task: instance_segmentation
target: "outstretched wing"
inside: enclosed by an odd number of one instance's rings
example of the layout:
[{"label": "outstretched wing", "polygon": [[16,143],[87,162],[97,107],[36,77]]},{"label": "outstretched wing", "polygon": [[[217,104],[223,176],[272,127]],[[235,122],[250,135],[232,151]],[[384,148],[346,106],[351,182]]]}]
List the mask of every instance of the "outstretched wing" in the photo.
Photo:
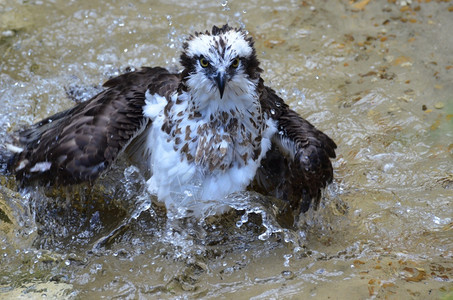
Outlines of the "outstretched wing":
[{"label": "outstretched wing", "polygon": [[252,188],[264,194],[272,195],[289,202],[291,208],[295,215],[301,212],[306,212],[312,204],[317,208],[321,195],[321,190],[333,179],[333,171],[330,158],[335,158],[335,151],[336,145],[334,141],[288,107],[281,98],[277,96],[274,90],[260,83],[260,100],[263,111],[276,121],[278,130],[272,139],[272,146],[264,158],[253,183]]},{"label": "outstretched wing", "polygon": [[115,161],[117,157],[134,138],[143,131],[149,120],[144,117],[142,108],[145,104],[145,94],[147,90],[166,96],[176,89],[179,82],[179,76],[172,74],[162,68],[143,68],[138,71],[127,73],[107,81],[104,85],[107,89],[90,99],[66,111],[58,113],[35,124],[30,128],[20,133],[19,141],[23,150],[13,155],[9,163],[9,169],[15,174],[18,181],[24,186],[34,182],[42,184],[75,184],[85,182],[92,182]]}]

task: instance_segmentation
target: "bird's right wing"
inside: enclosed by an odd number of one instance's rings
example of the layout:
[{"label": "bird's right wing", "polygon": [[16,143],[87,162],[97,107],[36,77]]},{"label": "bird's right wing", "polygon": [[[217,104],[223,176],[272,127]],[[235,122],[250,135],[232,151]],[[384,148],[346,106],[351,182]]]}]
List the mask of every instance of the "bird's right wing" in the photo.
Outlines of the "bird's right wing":
[{"label": "bird's right wing", "polygon": [[35,124],[19,134],[19,145],[10,148],[16,152],[9,161],[9,170],[16,175],[16,179],[24,186],[34,182],[42,184],[75,184],[85,182],[92,182],[115,161],[118,156],[136,136],[140,134],[147,125],[148,119],[143,116],[143,107],[145,103],[145,94],[147,90],[166,96],[176,90],[179,82],[179,75],[171,74],[163,68],[142,68],[141,70],[130,72],[108,80],[104,85],[107,89],[85,102],[79,104],[69,110],[58,113]]}]

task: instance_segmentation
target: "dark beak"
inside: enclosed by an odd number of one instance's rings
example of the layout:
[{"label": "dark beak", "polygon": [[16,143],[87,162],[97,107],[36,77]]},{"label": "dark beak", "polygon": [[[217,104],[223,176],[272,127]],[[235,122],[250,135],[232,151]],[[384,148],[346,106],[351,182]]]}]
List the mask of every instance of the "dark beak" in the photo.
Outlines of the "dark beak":
[{"label": "dark beak", "polygon": [[220,94],[220,98],[222,99],[225,87],[225,76],[224,72],[219,72],[215,78],[215,80],[217,84]]}]

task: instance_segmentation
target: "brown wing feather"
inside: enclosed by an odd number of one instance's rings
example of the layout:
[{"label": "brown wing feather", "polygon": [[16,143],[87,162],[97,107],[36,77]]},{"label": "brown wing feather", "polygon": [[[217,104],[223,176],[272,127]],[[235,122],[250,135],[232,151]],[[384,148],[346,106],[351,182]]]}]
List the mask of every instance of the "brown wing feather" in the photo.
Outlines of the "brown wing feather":
[{"label": "brown wing feather", "polygon": [[92,182],[115,161],[119,153],[145,128],[148,121],[143,115],[142,108],[145,104],[145,93],[149,89],[151,93],[158,93],[164,96],[176,90],[180,76],[172,74],[162,68],[144,68],[138,71],[127,73],[107,81],[104,86],[108,88],[91,99],[65,111],[45,119],[20,133],[20,142],[25,151],[15,154],[11,160],[9,168],[16,174],[16,178],[24,185],[37,181],[41,184],[75,184],[88,181]]},{"label": "brown wing feather", "polygon": [[307,211],[313,201],[315,209],[318,206],[322,188],[332,181],[333,175],[332,165],[330,159],[335,157],[336,143],[325,134],[319,130],[288,107],[281,98],[276,95],[275,91],[263,85],[261,80],[260,87],[260,99],[263,111],[277,122],[278,130],[272,141],[272,148],[266,155],[256,175],[252,188],[262,193],[269,194],[281,199],[287,200],[295,214]]}]

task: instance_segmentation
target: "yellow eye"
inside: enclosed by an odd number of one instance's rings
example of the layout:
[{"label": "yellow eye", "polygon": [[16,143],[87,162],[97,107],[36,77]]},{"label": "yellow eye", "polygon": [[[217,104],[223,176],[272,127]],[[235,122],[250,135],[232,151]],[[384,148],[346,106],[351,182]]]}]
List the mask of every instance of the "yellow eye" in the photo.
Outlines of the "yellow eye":
[{"label": "yellow eye", "polygon": [[200,61],[200,65],[204,68],[208,67],[209,66],[209,62],[203,57],[198,61]]},{"label": "yellow eye", "polygon": [[231,66],[231,67],[236,68],[239,66],[239,62],[240,62],[239,58],[235,58],[232,63]]}]

